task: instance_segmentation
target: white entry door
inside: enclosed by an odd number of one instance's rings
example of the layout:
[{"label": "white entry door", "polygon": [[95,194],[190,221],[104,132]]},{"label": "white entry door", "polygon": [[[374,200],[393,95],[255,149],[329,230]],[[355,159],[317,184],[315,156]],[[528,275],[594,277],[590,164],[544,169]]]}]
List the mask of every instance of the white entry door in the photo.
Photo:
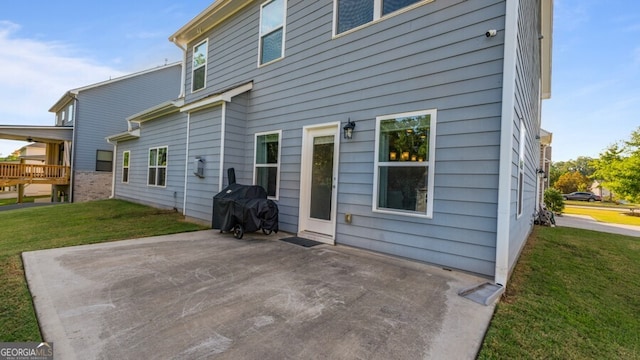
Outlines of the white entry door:
[{"label": "white entry door", "polygon": [[333,244],[335,240],[338,167],[339,141],[340,130],[339,123],[332,123],[318,126],[304,127],[303,132],[301,169],[300,223],[299,232],[302,236],[327,243]]}]

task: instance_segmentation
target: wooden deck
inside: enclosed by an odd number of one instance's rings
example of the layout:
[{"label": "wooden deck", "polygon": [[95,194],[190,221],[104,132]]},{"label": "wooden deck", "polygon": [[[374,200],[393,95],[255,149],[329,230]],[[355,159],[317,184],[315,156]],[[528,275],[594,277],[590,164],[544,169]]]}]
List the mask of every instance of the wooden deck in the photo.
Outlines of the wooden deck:
[{"label": "wooden deck", "polygon": [[0,163],[0,186],[11,186],[23,184],[42,184],[65,185],[69,184],[70,178],[70,166],[48,165],[20,164],[12,163]]}]

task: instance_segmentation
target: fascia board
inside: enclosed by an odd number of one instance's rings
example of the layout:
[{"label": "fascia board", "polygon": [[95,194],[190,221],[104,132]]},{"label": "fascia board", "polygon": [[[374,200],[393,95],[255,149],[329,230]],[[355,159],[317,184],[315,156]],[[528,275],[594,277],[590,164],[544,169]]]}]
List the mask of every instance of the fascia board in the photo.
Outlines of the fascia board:
[{"label": "fascia board", "polygon": [[195,110],[203,109],[209,107],[217,105],[224,102],[231,102],[231,99],[236,96],[245,92],[250,91],[253,87],[253,82],[249,82],[227,91],[217,95],[200,100],[185,106],[180,109],[181,112],[187,112]]},{"label": "fascia board", "polygon": [[243,0],[217,0],[168,38],[183,49],[187,44],[203,34],[204,34],[248,5],[253,1]]},{"label": "fascia board", "polygon": [[541,8],[542,7],[541,29],[543,38],[541,40],[541,66],[542,88],[541,96],[543,100],[551,98],[552,68],[552,56],[553,34],[553,7],[554,3],[553,0],[542,0]]}]

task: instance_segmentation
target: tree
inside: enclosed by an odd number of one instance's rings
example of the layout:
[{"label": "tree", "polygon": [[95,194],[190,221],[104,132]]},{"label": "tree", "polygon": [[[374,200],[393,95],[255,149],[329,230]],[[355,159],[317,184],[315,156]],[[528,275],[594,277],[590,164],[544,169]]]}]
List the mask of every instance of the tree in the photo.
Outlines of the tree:
[{"label": "tree", "polygon": [[558,189],[561,193],[566,194],[577,191],[586,191],[591,183],[591,182],[588,178],[577,171],[566,173],[560,176],[553,186],[554,188]]},{"label": "tree", "polygon": [[578,172],[584,176],[589,177],[594,173],[595,169],[592,164],[594,159],[589,157],[584,156],[580,156],[575,160],[569,160],[565,162],[561,161],[552,163],[550,169],[549,178],[551,186],[554,186],[555,184],[562,175],[573,172]]},{"label": "tree", "polygon": [[622,197],[633,202],[640,202],[640,127],[631,133],[630,140],[610,145],[604,152],[600,154],[600,158],[591,163],[596,169],[593,178],[602,180],[602,186],[607,188]]},{"label": "tree", "polygon": [[5,161],[14,161],[19,160],[20,152],[19,150],[14,150],[9,156],[5,157],[4,158],[0,157],[0,162]]}]

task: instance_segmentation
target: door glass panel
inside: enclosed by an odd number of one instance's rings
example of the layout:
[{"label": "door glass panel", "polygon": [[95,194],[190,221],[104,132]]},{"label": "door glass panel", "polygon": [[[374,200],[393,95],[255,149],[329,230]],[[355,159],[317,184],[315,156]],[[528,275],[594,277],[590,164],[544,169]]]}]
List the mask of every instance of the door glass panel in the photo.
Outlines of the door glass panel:
[{"label": "door glass panel", "polygon": [[333,178],[334,135],[315,137],[313,143],[311,191],[310,216],[312,218],[324,220],[331,220],[331,209]]}]

